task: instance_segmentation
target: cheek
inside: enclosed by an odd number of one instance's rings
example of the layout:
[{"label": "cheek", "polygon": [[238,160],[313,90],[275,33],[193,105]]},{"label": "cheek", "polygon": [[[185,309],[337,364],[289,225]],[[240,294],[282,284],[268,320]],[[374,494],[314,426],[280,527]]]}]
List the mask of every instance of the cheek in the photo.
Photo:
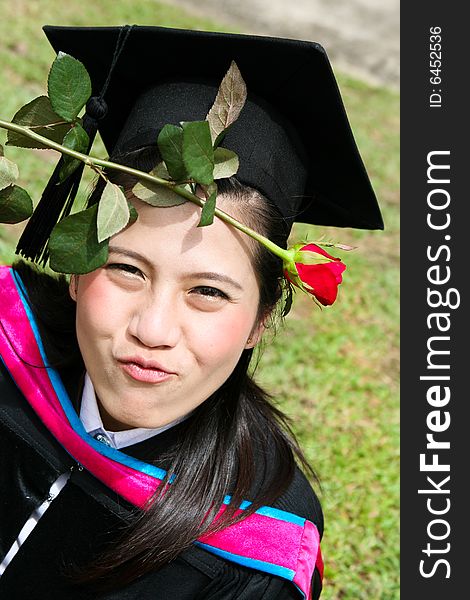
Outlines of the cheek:
[{"label": "cheek", "polygon": [[116,301],[116,293],[107,281],[106,283],[103,277],[99,273],[82,276],[80,281],[77,299],[77,333],[83,340],[84,336],[81,333],[87,336],[105,336],[118,328],[120,320],[119,308],[120,303]]},{"label": "cheek", "polygon": [[244,348],[251,331],[254,319],[251,313],[241,312],[230,316],[230,318],[224,318],[204,329],[204,334],[199,337],[199,349],[200,361],[208,366],[232,362],[236,362]]}]

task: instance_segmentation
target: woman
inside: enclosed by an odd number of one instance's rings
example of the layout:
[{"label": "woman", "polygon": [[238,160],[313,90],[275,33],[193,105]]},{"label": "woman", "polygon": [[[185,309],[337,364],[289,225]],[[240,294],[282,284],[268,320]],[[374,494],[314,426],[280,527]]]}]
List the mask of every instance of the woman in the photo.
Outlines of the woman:
[{"label": "woman", "polygon": [[[283,296],[283,262],[256,242],[220,220],[200,229],[201,209],[188,202],[165,208],[153,207],[134,196],[135,179],[107,173],[107,177],[122,185],[139,218],[111,237],[106,264],[83,274],[73,273],[69,283],[39,274],[22,263],[1,271],[4,306],[2,310],[1,451],[4,497],[2,501],[2,597],[139,598],[318,598],[321,590],[321,557],[318,546],[323,527],[318,500],[294,459],[307,466],[284,418],[247,373],[252,352]],[[144,28],[127,29],[124,43],[116,45],[116,30],[65,30],[47,30],[54,44],[76,56],[86,35],[88,50],[81,56],[95,80],[103,66],[93,51],[115,46],[108,92],[109,113],[100,124],[100,132],[115,161],[148,172],[160,161],[153,141],[165,123],[203,119],[216,93],[200,62],[209,41],[217,56],[252,62],[254,44],[264,70],[276,44],[259,38]],[[306,145],[270,95],[250,97],[239,119],[225,135],[224,146],[241,156],[237,179],[220,180],[216,206],[285,248],[293,215],[302,212],[306,222],[334,222],[339,225],[380,227],[380,215],[349,131],[326,60],[326,87],[337,106],[337,158],[347,158],[348,189],[368,192],[355,203],[339,198],[344,183],[330,183],[334,193],[328,194],[320,182],[316,207],[303,200],[313,179],[309,163],[328,164],[329,173],[339,166],[324,147],[320,156]],[[158,42],[172,59],[171,78],[138,87],[148,70],[143,60],[146,46]],[[183,76],[174,55],[186,56],[182,44],[195,55],[187,72],[199,75],[197,80]],[[129,63],[138,53],[140,70],[131,86]],[[103,183],[90,198],[89,211],[102,199]]]}]

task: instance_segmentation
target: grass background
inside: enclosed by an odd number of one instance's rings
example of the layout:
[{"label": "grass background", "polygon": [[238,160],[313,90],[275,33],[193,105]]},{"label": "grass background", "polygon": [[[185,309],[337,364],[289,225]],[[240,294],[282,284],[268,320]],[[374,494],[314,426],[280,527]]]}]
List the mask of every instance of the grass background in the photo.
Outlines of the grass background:
[{"label": "grass background", "polygon": [[[399,597],[399,426],[398,415],[399,227],[398,189],[399,155],[399,99],[396,93],[383,88],[373,87],[337,72],[339,84],[358,144],[379,199],[386,227],[385,232],[378,232],[308,228],[309,239],[323,235],[359,247],[354,252],[342,255],[348,266],[337,304],[320,312],[307,297],[297,294],[292,311],[276,337],[268,340],[257,373],[258,379],[274,394],[283,410],[291,416],[300,441],[322,482],[321,497],[325,514],[326,529],[322,545],[326,566],[323,599],[328,600],[391,600]],[[110,0],[57,3],[53,0],[18,0],[14,3],[3,3],[0,24],[0,71],[1,83],[0,118],[10,119],[19,107],[44,92],[47,73],[54,56],[41,30],[42,25],[102,25],[134,23],[217,30],[217,23],[196,18],[173,7],[152,1]],[[22,150],[6,147],[6,156],[20,164],[20,185],[27,188],[36,202],[56,160],[55,152]],[[0,226],[0,261],[6,263],[13,259],[14,246],[22,226]],[[292,235],[297,239],[307,233],[306,226],[296,226]],[[99,140],[94,154],[106,156]],[[4,143],[6,133],[0,130],[0,143]]]}]

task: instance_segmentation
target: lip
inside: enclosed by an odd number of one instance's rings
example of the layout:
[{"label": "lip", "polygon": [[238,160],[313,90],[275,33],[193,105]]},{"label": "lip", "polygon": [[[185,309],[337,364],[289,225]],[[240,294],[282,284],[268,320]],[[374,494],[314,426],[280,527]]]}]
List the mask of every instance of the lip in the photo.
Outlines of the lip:
[{"label": "lip", "polygon": [[152,383],[161,383],[170,379],[177,374],[176,373],[169,371],[155,361],[151,361],[138,357],[125,357],[118,360],[119,365],[123,371],[127,373],[133,379],[141,382]]}]

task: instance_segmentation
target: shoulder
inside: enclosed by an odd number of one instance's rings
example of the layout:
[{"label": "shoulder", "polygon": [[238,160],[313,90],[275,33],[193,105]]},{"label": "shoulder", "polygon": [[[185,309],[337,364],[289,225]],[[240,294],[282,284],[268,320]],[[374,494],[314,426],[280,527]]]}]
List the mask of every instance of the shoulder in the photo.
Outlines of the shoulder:
[{"label": "shoulder", "polygon": [[76,337],[75,322],[75,316],[76,306],[69,294],[67,281],[64,275],[58,274],[53,275],[20,259],[10,267],[0,268],[0,286],[4,295],[6,289],[10,292],[11,300],[9,306],[1,308],[0,317],[10,318],[13,329],[21,335],[22,329],[18,328],[15,311],[19,310],[19,315],[24,313],[18,308],[23,305],[27,320],[35,326],[36,333],[40,338],[49,363],[53,365],[59,370],[64,369],[66,379],[69,370],[84,369]]},{"label": "shoulder", "polygon": [[[300,598],[299,594],[304,593],[304,597],[318,598],[321,592],[323,567],[320,548],[320,542],[323,532],[323,516],[320,501],[309,480],[296,463],[291,445],[283,446],[275,432],[272,436],[268,434],[255,441],[256,451],[254,457],[256,475],[251,500],[258,504],[264,502],[253,517],[256,527],[247,527],[247,539],[252,537],[251,548],[263,548],[256,555],[256,565],[244,561],[240,564],[253,566],[257,573],[250,582],[255,586],[266,586],[266,596],[259,592],[248,598]],[[279,571],[262,568],[261,554],[270,565],[283,565]],[[287,575],[286,568],[294,575]],[[281,577],[273,577],[274,572]],[[242,546],[246,546],[246,538]],[[230,572],[236,567],[231,566]],[[245,521],[250,521],[249,515]]]},{"label": "shoulder", "polygon": [[324,523],[322,510],[320,501],[311,484],[303,472],[296,466],[292,480],[287,488],[273,504],[273,507],[280,509],[306,519],[315,524],[321,537],[323,533]]},{"label": "shoulder", "polygon": [[263,439],[254,441],[254,452],[255,474],[254,482],[251,490],[252,496],[250,500],[256,501],[268,488],[275,494],[269,494],[273,499],[268,503],[271,507],[291,513],[308,520],[315,524],[321,537],[323,532],[323,515],[319,498],[312,484],[296,462],[293,451],[285,445],[279,445],[279,441],[273,434],[267,434]]},{"label": "shoulder", "polygon": [[[189,577],[191,572],[201,572],[208,576],[209,581],[204,588],[200,590],[198,597],[204,598],[209,597],[214,600],[301,600],[302,594],[292,582],[275,575],[241,565],[212,554],[197,546],[193,546],[180,556],[180,564],[192,567],[191,571],[184,572],[185,577]],[[317,600],[321,590],[321,583],[311,588],[312,600]]]}]

